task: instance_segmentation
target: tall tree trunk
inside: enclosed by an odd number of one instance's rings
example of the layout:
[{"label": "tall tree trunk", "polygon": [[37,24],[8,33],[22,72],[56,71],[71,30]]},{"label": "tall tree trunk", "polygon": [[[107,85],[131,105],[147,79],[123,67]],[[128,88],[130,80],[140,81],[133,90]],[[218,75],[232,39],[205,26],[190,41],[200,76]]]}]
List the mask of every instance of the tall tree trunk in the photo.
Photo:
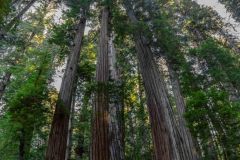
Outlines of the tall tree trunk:
[{"label": "tall tree trunk", "polygon": [[178,79],[177,74],[168,63],[168,69],[170,77],[171,85],[172,83],[172,88],[176,104],[176,106],[178,117],[178,123],[181,136],[185,145],[185,149],[187,152],[187,156],[186,158],[185,156],[185,160],[188,156],[189,159],[194,160],[198,159],[198,156],[196,148],[194,144],[194,142],[190,132],[187,126],[186,120],[184,119],[185,107],[185,103],[181,93],[179,80]]},{"label": "tall tree trunk", "polygon": [[[124,159],[124,155],[123,132],[123,119],[122,115],[123,109],[123,105],[121,96],[119,92],[111,92],[110,104],[109,104],[110,124],[109,128],[110,140],[110,152],[111,154],[110,159],[113,160],[122,160]],[[116,52],[113,41],[113,33],[109,41],[109,61],[110,75],[110,79],[114,81],[113,82],[114,87],[119,87],[119,85],[118,85],[120,81],[119,72],[116,65],[117,65],[116,60]]]},{"label": "tall tree trunk", "polygon": [[69,57],[64,75],[62,82],[61,87],[59,94],[58,101],[56,105],[56,107],[50,132],[48,146],[46,154],[46,160],[64,160],[66,155],[67,141],[68,134],[69,118],[70,111],[71,107],[72,97],[74,87],[75,79],[77,71],[77,67],[79,60],[80,53],[86,22],[86,15],[83,15],[80,20],[78,27],[77,33],[74,42],[74,46],[72,49],[71,54]]},{"label": "tall tree trunk", "polygon": [[108,54],[109,50],[108,44],[109,38],[109,11],[108,7],[104,7],[102,10],[101,25],[100,35],[99,52],[97,59],[97,67],[96,80],[98,84],[98,86],[96,96],[96,100],[95,105],[93,111],[93,117],[92,140],[91,159],[94,160],[107,160],[110,158],[109,141],[109,104],[109,100],[107,86],[109,78]]},{"label": "tall tree trunk", "polygon": [[[152,133],[154,148],[155,155],[155,159],[160,160],[160,159],[165,160],[180,159],[175,138],[175,135],[171,116],[169,112],[171,108],[167,95],[165,85],[161,74],[158,69],[154,60],[152,51],[146,42],[146,38],[139,33],[135,33],[134,38],[137,52],[137,56],[139,61],[141,73],[143,78],[144,85],[146,93],[148,109],[149,109],[150,118]],[[125,6],[130,20],[135,25],[138,21],[133,12],[126,2]]]}]

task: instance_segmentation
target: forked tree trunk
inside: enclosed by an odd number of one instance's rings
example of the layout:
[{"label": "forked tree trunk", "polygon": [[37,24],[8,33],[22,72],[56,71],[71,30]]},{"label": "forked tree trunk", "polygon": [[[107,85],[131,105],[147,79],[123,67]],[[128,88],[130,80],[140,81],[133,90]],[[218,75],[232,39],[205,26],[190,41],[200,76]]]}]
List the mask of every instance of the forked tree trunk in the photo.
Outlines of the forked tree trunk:
[{"label": "forked tree trunk", "polygon": [[[149,109],[150,118],[152,133],[154,149],[155,159],[158,160],[171,160],[180,159],[178,151],[174,133],[174,129],[172,125],[172,120],[169,114],[169,111],[171,107],[169,103],[163,79],[157,67],[153,57],[153,54],[150,48],[146,43],[146,38],[139,33],[135,33],[134,36],[138,59],[146,93],[148,109]],[[125,5],[130,21],[135,25],[138,21],[133,12],[126,2]]]},{"label": "forked tree trunk", "polygon": [[[123,134],[123,119],[122,115],[123,109],[123,105],[121,96],[119,92],[111,92],[110,102],[109,104],[110,124],[109,128],[110,140],[110,154],[111,152],[110,160],[123,160],[124,158],[124,153]],[[114,87],[118,87],[118,85],[120,82],[119,72],[116,65],[117,65],[116,60],[116,52],[113,41],[113,34],[110,38],[109,43],[109,61],[110,75],[110,79],[114,81],[113,82]]]},{"label": "forked tree trunk", "polygon": [[168,70],[172,87],[173,92],[175,100],[178,117],[178,123],[180,132],[183,139],[185,149],[187,154],[186,155],[185,159],[193,160],[197,160],[198,158],[198,156],[196,148],[194,144],[194,142],[190,132],[187,126],[186,120],[184,119],[185,109],[186,108],[184,100],[181,93],[180,84],[178,79],[177,74],[172,68],[169,63],[168,65]]},{"label": "forked tree trunk", "polygon": [[77,65],[79,61],[80,52],[86,23],[86,19],[85,15],[81,17],[74,42],[74,46],[72,49],[71,54],[69,57],[64,75],[62,82],[61,87],[59,94],[58,101],[56,105],[56,107],[53,119],[50,133],[46,155],[46,160],[64,160],[66,155],[67,144],[68,132],[69,121],[72,98],[73,91],[74,87],[75,79],[77,71]]},{"label": "forked tree trunk", "polygon": [[96,80],[98,84],[97,92],[96,94],[95,105],[93,109],[92,140],[91,159],[94,160],[109,160],[110,156],[110,152],[109,143],[110,145],[109,136],[109,102],[108,91],[107,86],[109,78],[108,54],[109,50],[108,44],[109,38],[109,10],[106,6],[102,9],[101,26],[100,34],[99,53],[97,59],[97,67]]}]

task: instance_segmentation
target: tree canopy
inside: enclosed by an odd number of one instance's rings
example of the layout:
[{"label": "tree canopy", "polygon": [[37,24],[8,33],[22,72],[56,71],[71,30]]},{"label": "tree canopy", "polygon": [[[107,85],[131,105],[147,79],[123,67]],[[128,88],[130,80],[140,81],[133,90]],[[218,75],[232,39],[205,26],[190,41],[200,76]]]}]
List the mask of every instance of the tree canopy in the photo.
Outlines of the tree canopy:
[{"label": "tree canopy", "polygon": [[[214,8],[202,5],[192,0],[98,0],[0,0],[0,155],[0,160],[89,160],[152,160],[235,160],[240,159],[240,74],[239,36],[230,33],[233,26],[225,21]],[[218,0],[235,20],[240,24],[240,3],[235,0]]]}]

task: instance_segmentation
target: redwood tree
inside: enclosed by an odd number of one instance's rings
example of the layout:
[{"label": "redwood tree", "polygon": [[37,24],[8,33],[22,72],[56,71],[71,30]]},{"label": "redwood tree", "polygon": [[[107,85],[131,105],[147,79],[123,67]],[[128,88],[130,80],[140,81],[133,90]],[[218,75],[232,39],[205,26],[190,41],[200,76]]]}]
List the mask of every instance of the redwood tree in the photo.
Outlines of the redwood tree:
[{"label": "redwood tree", "polygon": [[74,45],[69,56],[66,68],[62,82],[59,94],[58,101],[56,105],[55,111],[53,119],[50,133],[49,137],[48,146],[46,154],[46,160],[64,160],[66,155],[67,144],[68,134],[68,130],[70,114],[71,107],[72,97],[75,81],[75,79],[77,71],[77,65],[79,61],[80,52],[82,45],[83,37],[86,24],[86,18],[89,6],[87,3],[87,7],[83,6],[82,12],[80,16],[81,16],[79,22],[77,26],[77,32],[74,41]]},{"label": "redwood tree", "polygon": [[92,141],[91,159],[94,160],[107,160],[110,158],[109,139],[109,100],[107,87],[109,78],[109,70],[108,55],[109,49],[108,45],[109,39],[109,14],[110,12],[108,7],[104,6],[101,12],[102,15],[101,20],[100,38],[99,45],[99,51],[97,59],[96,82],[97,80],[97,92],[95,96],[95,105],[93,110]]}]

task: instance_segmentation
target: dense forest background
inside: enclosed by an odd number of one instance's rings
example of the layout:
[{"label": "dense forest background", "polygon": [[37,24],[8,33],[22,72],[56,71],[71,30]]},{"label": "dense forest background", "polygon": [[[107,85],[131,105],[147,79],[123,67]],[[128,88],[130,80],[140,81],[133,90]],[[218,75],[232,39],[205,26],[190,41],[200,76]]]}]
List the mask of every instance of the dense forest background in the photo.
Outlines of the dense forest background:
[{"label": "dense forest background", "polygon": [[[0,160],[110,160],[240,160],[240,42],[236,27],[225,19],[213,8],[199,4],[195,1],[188,0],[36,0],[0,0]],[[218,3],[224,6],[236,25],[240,23],[240,2],[236,0],[218,0]]]}]

